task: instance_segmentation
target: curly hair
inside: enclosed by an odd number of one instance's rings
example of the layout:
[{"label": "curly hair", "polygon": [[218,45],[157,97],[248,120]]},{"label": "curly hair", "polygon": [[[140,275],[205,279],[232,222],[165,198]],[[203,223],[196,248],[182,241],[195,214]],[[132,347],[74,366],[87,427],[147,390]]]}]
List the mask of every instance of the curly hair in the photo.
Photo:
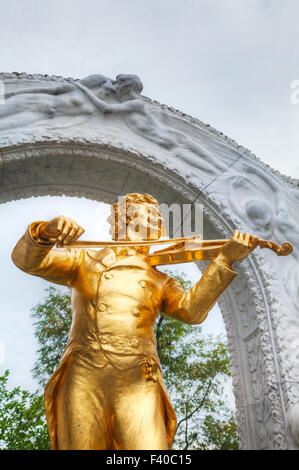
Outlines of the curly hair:
[{"label": "curly hair", "polygon": [[148,207],[148,223],[150,223],[150,216],[153,219],[158,218],[158,222],[157,227],[162,236],[165,234],[165,228],[162,215],[159,209],[159,202],[154,197],[149,194],[134,193],[130,193],[123,196],[118,203],[111,204],[111,215],[106,219],[111,226],[109,232],[111,234],[113,239],[117,239],[119,234],[139,213],[140,204]]}]

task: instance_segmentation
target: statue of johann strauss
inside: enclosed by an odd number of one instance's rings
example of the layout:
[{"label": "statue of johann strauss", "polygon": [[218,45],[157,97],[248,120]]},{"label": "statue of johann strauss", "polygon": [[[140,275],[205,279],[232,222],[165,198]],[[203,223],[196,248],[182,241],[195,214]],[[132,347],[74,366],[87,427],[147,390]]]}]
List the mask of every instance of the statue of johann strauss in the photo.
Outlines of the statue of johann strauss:
[{"label": "statue of johann strauss", "polygon": [[[138,449],[170,449],[173,441],[176,425],[176,417],[164,387],[154,333],[155,321],[160,312],[187,323],[196,324],[202,323],[220,295],[236,276],[231,266],[234,261],[246,257],[256,246],[256,238],[248,234],[243,235],[236,231],[231,239],[211,262],[200,279],[189,291],[185,292],[176,280],[159,271],[149,263],[148,247],[121,247],[105,248],[99,251],[74,248],[63,250],[53,248],[57,241],[65,245],[77,239],[85,231],[74,220],[61,216],[49,221],[33,222],[13,250],[12,259],[17,266],[24,271],[70,288],[72,304],[73,320],[67,344],[59,365],[45,388],[45,406],[52,449]],[[139,217],[139,226],[152,226],[148,214],[154,206],[155,229],[151,230],[147,239],[159,239],[164,233],[164,225],[157,201],[151,195],[132,193],[123,197],[124,204],[114,204],[111,209],[117,217],[109,216],[112,237],[117,241],[120,230],[126,229],[133,217]],[[137,232],[127,229],[126,239],[132,241],[140,239]],[[127,208],[133,209],[133,216],[128,216]]]}]

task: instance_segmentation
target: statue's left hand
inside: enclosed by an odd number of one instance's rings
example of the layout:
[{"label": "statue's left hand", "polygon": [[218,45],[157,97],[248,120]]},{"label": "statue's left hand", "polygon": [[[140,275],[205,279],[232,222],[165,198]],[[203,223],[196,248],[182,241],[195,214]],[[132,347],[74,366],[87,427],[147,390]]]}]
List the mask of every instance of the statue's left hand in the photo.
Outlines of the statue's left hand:
[{"label": "statue's left hand", "polygon": [[243,234],[235,230],[232,237],[228,242],[224,244],[220,252],[215,259],[224,264],[231,266],[235,261],[240,260],[247,257],[256,247],[258,242],[258,238],[248,233]]}]

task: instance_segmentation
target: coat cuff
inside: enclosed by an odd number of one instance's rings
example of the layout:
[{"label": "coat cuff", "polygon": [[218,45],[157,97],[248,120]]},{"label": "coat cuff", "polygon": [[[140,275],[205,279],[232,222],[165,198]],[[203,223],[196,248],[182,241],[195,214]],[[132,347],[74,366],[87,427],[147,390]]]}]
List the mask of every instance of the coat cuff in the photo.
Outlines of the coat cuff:
[{"label": "coat cuff", "polygon": [[232,267],[224,263],[222,263],[216,259],[213,259],[213,262],[225,269],[234,275],[234,277],[238,275],[237,274],[233,269]]},{"label": "coat cuff", "polygon": [[53,243],[50,244],[43,240],[39,238],[38,231],[38,226],[43,222],[40,221],[31,223],[24,234],[15,246],[11,256],[14,264],[22,270],[28,272],[32,268],[37,266],[41,263],[43,259],[53,247]]},{"label": "coat cuff", "polygon": [[30,237],[32,241],[39,244],[39,245],[50,246],[52,246],[51,247],[55,245],[55,243],[47,241],[47,240],[40,237],[39,231],[41,227],[41,225],[45,223],[45,221],[37,221],[32,223],[31,223],[28,228],[28,232]]}]

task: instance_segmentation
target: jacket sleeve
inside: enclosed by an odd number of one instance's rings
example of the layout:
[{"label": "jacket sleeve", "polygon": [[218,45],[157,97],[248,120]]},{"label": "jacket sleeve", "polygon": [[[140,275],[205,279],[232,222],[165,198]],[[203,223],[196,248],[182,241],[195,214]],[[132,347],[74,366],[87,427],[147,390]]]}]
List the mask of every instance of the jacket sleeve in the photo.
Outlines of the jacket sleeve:
[{"label": "jacket sleeve", "polygon": [[82,250],[76,249],[53,249],[54,244],[39,238],[39,226],[43,221],[31,223],[26,232],[17,243],[13,251],[11,256],[14,263],[18,268],[27,273],[37,276],[54,283],[66,286],[70,286],[79,266]]},{"label": "jacket sleeve", "polygon": [[237,275],[234,271],[227,266],[219,263],[215,260],[212,260],[199,281],[187,292],[182,288],[180,284],[176,279],[169,277],[165,287],[163,295],[162,312],[178,320],[191,324],[199,324],[203,322],[221,294],[228,286]]}]

